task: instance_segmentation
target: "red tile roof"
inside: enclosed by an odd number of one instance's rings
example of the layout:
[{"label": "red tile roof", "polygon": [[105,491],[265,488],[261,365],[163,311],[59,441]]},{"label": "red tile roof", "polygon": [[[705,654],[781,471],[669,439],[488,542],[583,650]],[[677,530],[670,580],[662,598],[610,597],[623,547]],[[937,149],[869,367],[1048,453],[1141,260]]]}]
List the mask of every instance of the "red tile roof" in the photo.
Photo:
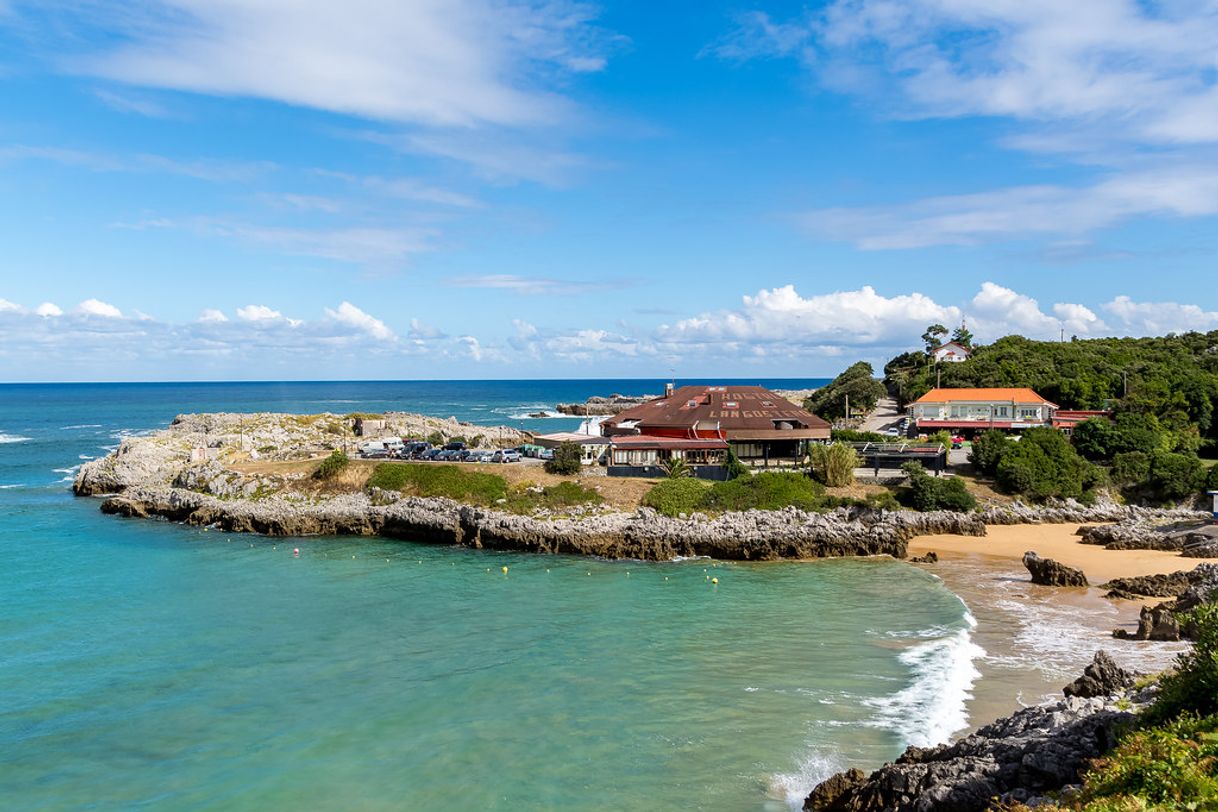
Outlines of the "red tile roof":
[{"label": "red tile roof", "polygon": [[713,432],[730,439],[828,439],[830,428],[827,422],[771,391],[759,386],[726,385],[722,386],[682,386],[667,397],[656,399],[622,412],[601,423],[610,432],[621,429],[624,424],[633,423],[639,432],[670,435],[674,432],[702,433]]}]

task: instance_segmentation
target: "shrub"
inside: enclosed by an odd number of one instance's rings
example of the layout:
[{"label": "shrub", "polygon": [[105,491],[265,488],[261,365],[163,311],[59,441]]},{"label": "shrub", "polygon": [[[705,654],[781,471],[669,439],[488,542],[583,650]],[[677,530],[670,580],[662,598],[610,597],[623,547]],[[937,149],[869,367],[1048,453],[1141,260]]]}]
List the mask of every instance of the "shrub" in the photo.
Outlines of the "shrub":
[{"label": "shrub", "polygon": [[835,442],[890,442],[892,438],[877,432],[855,430],[849,429],[833,429],[831,432],[831,440]]},{"label": "shrub", "polygon": [[314,479],[323,480],[328,480],[334,477],[349,466],[350,460],[346,454],[340,450],[334,450],[330,455],[326,457],[314,471],[312,475]]},{"label": "shrub", "polygon": [[1034,428],[1027,431],[1019,442],[1011,442],[999,452],[995,473],[998,484],[1005,491],[1039,500],[1050,498],[1079,498],[1083,491],[1102,483],[1102,476],[1096,467],[1080,457],[1068,440],[1057,430],[1050,428]]},{"label": "shrub", "polygon": [[989,430],[979,436],[973,441],[970,460],[978,470],[992,477],[996,474],[998,462],[1006,450],[1012,443],[1010,439],[1004,432],[997,430]]},{"label": "shrub", "polygon": [[908,462],[901,467],[909,476],[908,487],[901,493],[901,502],[919,511],[948,510],[961,512],[973,510],[976,506],[976,499],[967,489],[963,480],[958,477],[931,477],[918,462]]},{"label": "shrub", "polygon": [[460,501],[488,505],[508,496],[507,482],[500,476],[451,465],[424,465],[404,463],[383,463],[376,466],[366,486],[398,491],[424,497],[445,497]]},{"label": "shrub", "polygon": [[820,507],[824,491],[823,486],[803,474],[792,472],[764,472],[750,477],[714,483],[699,506],[714,511],[773,510],[793,506],[808,510],[814,510]]},{"label": "shrub", "polygon": [[937,444],[949,449],[952,447],[952,434],[946,430],[939,430],[929,435],[928,439],[931,444]]},{"label": "shrub", "polygon": [[1196,496],[1205,483],[1205,471],[1200,461],[1195,455],[1166,452],[1155,452],[1150,459],[1150,468],[1147,484],[1153,495],[1163,501],[1177,501]]},{"label": "shrub", "polygon": [[884,491],[868,494],[863,501],[863,506],[875,509],[890,510],[899,510],[902,506],[892,491],[884,490]]},{"label": "shrub", "polygon": [[733,450],[729,447],[727,454],[725,465],[729,480],[750,474],[750,469],[743,463],[740,460]]},{"label": "shrub", "polygon": [[1205,484],[1205,490],[1218,490],[1218,465],[1214,465],[1209,468]]},{"label": "shrub", "polygon": [[539,492],[525,488],[513,491],[506,504],[506,509],[520,513],[529,513],[539,508],[558,509],[580,505],[602,504],[604,500],[601,494],[592,488],[586,488],[575,482],[565,481],[541,488]]},{"label": "shrub", "polygon": [[1150,456],[1144,452],[1138,451],[1118,453],[1113,458],[1110,473],[1112,481],[1120,485],[1127,485],[1143,483],[1149,478],[1150,470]]},{"label": "shrub", "polygon": [[1098,762],[1095,769],[1085,777],[1084,789],[1076,808],[1092,810],[1211,809],[1218,807],[1218,777],[1214,768],[1218,759],[1218,716],[1204,719],[1185,718],[1160,727],[1133,732],[1107,757]]},{"label": "shrub", "polygon": [[850,486],[854,481],[854,469],[862,465],[859,456],[853,448],[841,442],[837,442],[830,444],[814,444],[809,447],[812,475],[819,483],[832,487]]},{"label": "shrub", "polygon": [[429,443],[434,446],[439,446],[445,444],[445,436],[438,430],[430,433],[426,438]]},{"label": "shrub", "polygon": [[641,501],[643,505],[652,508],[665,515],[674,517],[682,513],[689,514],[697,510],[703,497],[711,487],[708,482],[694,478],[665,479],[651,488]]},{"label": "shrub", "polygon": [[582,470],[582,452],[579,446],[571,442],[564,442],[555,450],[553,458],[545,462],[544,469],[550,473],[560,475],[576,475]]},{"label": "shrub", "polygon": [[668,478],[676,478],[689,477],[693,475],[693,470],[683,458],[677,457],[671,457],[671,458],[661,461],[660,466]]},{"label": "shrub", "polygon": [[1190,625],[1194,642],[1192,647],[1178,655],[1176,670],[1161,678],[1159,696],[1146,714],[1148,721],[1159,721],[1171,719],[1185,713],[1207,715],[1218,713],[1218,603],[1205,603],[1183,617],[1184,622]]}]

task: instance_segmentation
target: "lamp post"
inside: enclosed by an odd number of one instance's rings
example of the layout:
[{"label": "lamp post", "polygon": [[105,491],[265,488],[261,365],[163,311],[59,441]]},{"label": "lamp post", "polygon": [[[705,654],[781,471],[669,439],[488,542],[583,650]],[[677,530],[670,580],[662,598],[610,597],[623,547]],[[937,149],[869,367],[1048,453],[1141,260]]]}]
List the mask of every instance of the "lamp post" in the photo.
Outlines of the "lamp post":
[{"label": "lamp post", "polygon": [[1212,521],[1216,524],[1218,524],[1218,490],[1210,490],[1206,493],[1211,496],[1212,502]]}]

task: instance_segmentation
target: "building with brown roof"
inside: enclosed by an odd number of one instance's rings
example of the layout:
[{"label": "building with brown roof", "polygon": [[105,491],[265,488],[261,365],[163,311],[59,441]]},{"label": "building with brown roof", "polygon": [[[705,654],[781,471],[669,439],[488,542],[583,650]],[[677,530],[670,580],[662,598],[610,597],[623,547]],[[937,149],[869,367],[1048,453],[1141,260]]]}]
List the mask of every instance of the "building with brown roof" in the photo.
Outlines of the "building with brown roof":
[{"label": "building with brown roof", "polygon": [[686,386],[666,391],[665,396],[619,413],[602,422],[602,432],[611,437],[642,435],[657,438],[692,439],[718,439],[726,442],[740,459],[748,461],[795,460],[802,458],[808,443],[829,440],[831,426],[822,419],[769,390],[759,386],[726,385],[722,386]]}]

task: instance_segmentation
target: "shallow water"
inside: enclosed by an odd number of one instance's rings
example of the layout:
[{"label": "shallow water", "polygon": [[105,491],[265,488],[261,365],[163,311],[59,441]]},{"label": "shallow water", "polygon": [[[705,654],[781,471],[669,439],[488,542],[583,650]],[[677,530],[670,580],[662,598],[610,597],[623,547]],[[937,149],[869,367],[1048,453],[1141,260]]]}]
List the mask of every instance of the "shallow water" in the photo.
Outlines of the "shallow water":
[{"label": "shallow water", "polygon": [[[163,426],[178,411],[249,408],[303,409],[302,401],[339,398],[378,409],[359,385],[326,384],[322,393],[268,385],[226,401],[212,390],[0,387],[0,433],[26,439],[0,444],[0,497],[0,553],[6,563],[0,604],[0,791],[5,807],[25,809],[530,809],[785,809],[834,768],[891,759],[908,743],[930,743],[965,723],[963,706],[976,674],[969,615],[960,600],[931,575],[893,561],[850,560],[795,564],[639,563],[501,554],[381,540],[316,538],[284,541],[103,516],[92,499],[75,500],[65,491],[74,466],[131,432]],[[416,398],[400,407],[449,414],[447,401],[427,407]],[[521,402],[553,403],[545,391]],[[593,383],[577,398],[605,391]]]}]

